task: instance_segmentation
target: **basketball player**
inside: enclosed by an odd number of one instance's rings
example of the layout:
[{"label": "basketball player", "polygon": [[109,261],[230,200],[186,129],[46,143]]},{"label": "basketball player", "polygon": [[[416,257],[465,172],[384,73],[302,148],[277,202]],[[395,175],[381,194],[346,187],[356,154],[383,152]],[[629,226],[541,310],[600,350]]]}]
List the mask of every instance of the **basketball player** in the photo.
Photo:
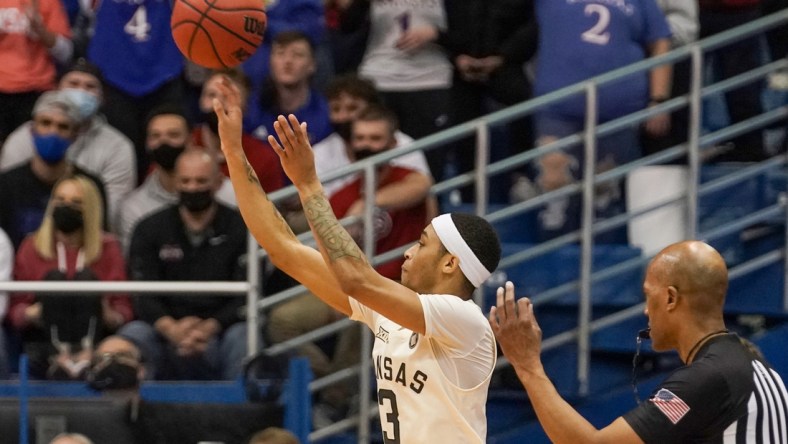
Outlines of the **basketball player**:
[{"label": "basketball player", "polygon": [[488,387],[496,359],[496,347],[491,328],[478,307],[470,299],[473,292],[497,266],[500,256],[499,241],[491,226],[480,217],[460,214],[438,216],[424,229],[418,242],[406,251],[401,284],[378,274],[335,217],[315,172],[312,150],[307,138],[306,126],[291,115],[288,120],[280,115],[274,127],[281,143],[271,136],[269,141],[280,156],[284,169],[298,190],[306,215],[320,247],[321,253],[300,244],[259,185],[258,179],[246,160],[240,144],[242,118],[236,90],[225,82],[225,103],[214,100],[214,108],[219,117],[219,132],[241,212],[251,232],[268,252],[273,263],[309,288],[312,292],[337,310],[369,326],[375,335],[373,359],[378,386],[378,399],[384,443],[423,443],[434,442],[483,443],[486,436],[485,407]]}]

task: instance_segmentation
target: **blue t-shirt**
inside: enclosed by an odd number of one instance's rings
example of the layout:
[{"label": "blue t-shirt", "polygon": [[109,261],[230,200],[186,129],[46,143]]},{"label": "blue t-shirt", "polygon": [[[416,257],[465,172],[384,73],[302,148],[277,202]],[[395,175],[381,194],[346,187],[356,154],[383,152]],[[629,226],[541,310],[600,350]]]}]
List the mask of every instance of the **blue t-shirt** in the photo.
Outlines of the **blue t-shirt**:
[{"label": "blue t-shirt", "polygon": [[[539,40],[539,54],[535,87],[535,95],[541,95],[627,65],[643,60],[647,55],[648,46],[658,40],[670,37],[671,33],[663,13],[653,0],[536,0],[536,10],[540,33]],[[649,72],[641,72],[599,88],[599,117],[602,122],[645,108],[649,94]],[[550,106],[546,113],[568,118],[582,118],[585,114],[585,100],[582,94]]]},{"label": "blue t-shirt", "polygon": [[[302,122],[307,122],[309,139],[312,144],[318,143],[333,133],[333,128],[329,119],[328,101],[319,92],[312,89],[308,99],[304,106],[292,113]],[[244,131],[250,134],[254,137],[267,143],[267,135],[276,135],[272,124],[282,112],[269,106],[261,104],[259,94],[250,97],[244,117]]]},{"label": "blue t-shirt", "polygon": [[97,11],[95,31],[88,48],[88,58],[101,69],[104,77],[107,82],[130,95],[138,97],[152,92],[181,73],[184,65],[183,58],[172,37],[170,22],[172,13],[171,0],[102,0]]}]

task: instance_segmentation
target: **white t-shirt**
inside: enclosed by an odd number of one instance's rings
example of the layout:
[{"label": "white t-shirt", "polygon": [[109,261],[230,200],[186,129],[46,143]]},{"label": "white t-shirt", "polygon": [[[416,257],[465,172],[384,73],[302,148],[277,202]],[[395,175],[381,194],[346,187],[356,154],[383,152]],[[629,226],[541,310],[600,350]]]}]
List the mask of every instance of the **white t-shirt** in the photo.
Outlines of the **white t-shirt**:
[{"label": "white t-shirt", "polygon": [[353,298],[349,299],[352,310],[351,319],[365,323],[376,334],[372,357],[377,381],[381,425],[385,441],[408,443],[484,443],[486,438],[486,403],[489,384],[496,360],[496,346],[492,329],[478,306],[472,301],[464,301],[454,295],[419,295],[425,316],[426,332],[423,336],[404,328],[366,307]]},{"label": "white t-shirt", "polygon": [[383,92],[404,91],[413,91],[433,89],[446,89],[451,87],[452,73],[452,66],[442,48],[434,42],[412,53],[405,52],[396,48],[396,42],[402,35],[404,27],[411,29],[429,25],[441,30],[446,30],[446,15],[442,0],[391,0],[370,2],[370,33],[367,43],[367,48],[359,68],[359,74],[374,81],[377,88]]},{"label": "white t-shirt", "polygon": [[[325,139],[313,146],[316,170],[319,179],[323,184],[325,194],[329,197],[357,178],[359,174],[353,174],[336,179],[326,183],[324,179],[328,174],[352,163],[347,154],[345,141],[337,133],[333,133]],[[424,174],[431,177],[428,164],[423,152],[417,151],[390,160],[392,165],[404,167]],[[399,131],[395,135],[397,145],[394,149],[403,147],[413,142],[412,138]]]}]

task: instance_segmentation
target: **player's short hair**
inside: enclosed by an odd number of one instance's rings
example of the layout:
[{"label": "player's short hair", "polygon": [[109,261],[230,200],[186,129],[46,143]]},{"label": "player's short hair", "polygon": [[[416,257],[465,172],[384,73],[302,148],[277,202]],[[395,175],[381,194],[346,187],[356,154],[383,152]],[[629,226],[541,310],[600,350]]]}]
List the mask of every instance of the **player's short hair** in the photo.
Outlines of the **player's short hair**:
[{"label": "player's short hair", "polygon": [[381,104],[371,104],[357,117],[356,122],[370,122],[385,121],[388,123],[392,136],[399,128],[399,122],[395,113]]},{"label": "player's short hair", "polygon": [[488,271],[493,272],[498,266],[501,256],[501,250],[500,241],[496,232],[490,223],[483,218],[475,215],[464,213],[450,213],[453,222],[460,235],[474,254]]},{"label": "player's short hair", "polygon": [[354,73],[348,73],[336,77],[331,80],[327,86],[325,93],[328,100],[334,100],[344,93],[356,98],[360,98],[370,104],[380,104],[381,100],[378,92],[373,82],[367,79],[360,77]]}]

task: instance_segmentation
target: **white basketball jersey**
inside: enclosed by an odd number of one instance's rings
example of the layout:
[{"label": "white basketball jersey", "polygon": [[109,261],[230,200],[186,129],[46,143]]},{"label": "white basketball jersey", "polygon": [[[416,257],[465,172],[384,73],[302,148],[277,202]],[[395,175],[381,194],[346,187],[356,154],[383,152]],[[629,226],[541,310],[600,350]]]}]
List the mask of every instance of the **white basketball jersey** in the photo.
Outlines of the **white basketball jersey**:
[{"label": "white basketball jersey", "polygon": [[489,384],[496,358],[495,340],[488,322],[474,301],[463,301],[459,297],[448,295],[419,295],[424,308],[427,335],[421,335],[405,328],[372,311],[351,298],[352,318],[368,325],[375,335],[372,359],[377,383],[381,425],[384,443],[484,443],[486,436],[486,403]]}]

